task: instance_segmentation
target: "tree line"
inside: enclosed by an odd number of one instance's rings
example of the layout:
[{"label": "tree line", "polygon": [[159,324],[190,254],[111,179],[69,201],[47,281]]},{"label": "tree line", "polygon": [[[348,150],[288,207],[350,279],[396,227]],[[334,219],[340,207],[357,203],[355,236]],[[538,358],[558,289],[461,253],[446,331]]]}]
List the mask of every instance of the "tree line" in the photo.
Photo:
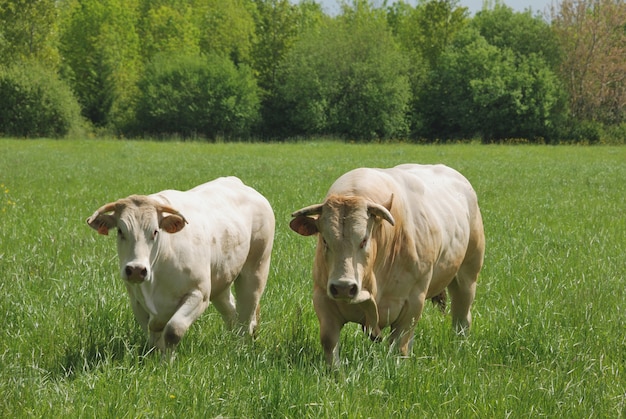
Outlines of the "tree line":
[{"label": "tree line", "polygon": [[626,3],[622,0],[558,0],[549,13],[517,12],[497,0],[473,16],[455,0],[421,0],[414,6],[402,1],[340,0],[340,13],[330,16],[313,0],[152,0],[0,0],[0,135],[20,137],[82,135],[86,133],[153,138],[177,137],[234,140],[335,136],[358,141],[401,139],[426,142],[477,139],[486,142],[520,140],[532,142],[597,141],[623,142],[626,135]]}]

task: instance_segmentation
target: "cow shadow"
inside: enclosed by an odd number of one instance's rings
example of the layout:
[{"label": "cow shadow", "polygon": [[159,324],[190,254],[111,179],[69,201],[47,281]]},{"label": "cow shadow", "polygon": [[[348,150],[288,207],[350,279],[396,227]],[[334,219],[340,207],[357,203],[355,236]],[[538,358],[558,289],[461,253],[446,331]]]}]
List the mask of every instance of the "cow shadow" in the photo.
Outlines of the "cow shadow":
[{"label": "cow shadow", "polygon": [[147,344],[147,340],[139,326],[132,323],[133,319],[123,318],[111,319],[108,312],[95,310],[88,318],[78,321],[70,338],[63,343],[64,347],[59,353],[48,370],[52,379],[60,379],[71,380],[82,374],[88,373],[108,364],[142,364],[150,357],[154,356],[154,350]]}]

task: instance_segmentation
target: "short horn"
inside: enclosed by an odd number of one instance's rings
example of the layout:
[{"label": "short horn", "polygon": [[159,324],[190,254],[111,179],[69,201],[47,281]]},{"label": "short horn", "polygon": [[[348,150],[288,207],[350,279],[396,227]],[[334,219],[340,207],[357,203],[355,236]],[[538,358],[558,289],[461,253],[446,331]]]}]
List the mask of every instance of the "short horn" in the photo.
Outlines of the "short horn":
[{"label": "short horn", "polygon": [[188,224],[188,222],[185,218],[180,212],[173,208],[169,206],[165,205],[159,205],[157,208],[158,211],[163,212],[181,217],[185,224]]},{"label": "short horn", "polygon": [[87,219],[87,223],[91,223],[95,218],[102,214],[108,213],[114,211],[117,204],[117,201],[113,202],[111,202],[104,205],[98,209]]},{"label": "short horn", "polygon": [[[380,217],[389,222],[393,226],[395,225],[395,221],[389,210],[386,207],[387,203],[385,206],[371,202],[368,205],[368,210],[370,214]],[[391,201],[387,204],[391,205]],[[391,198],[393,200],[393,194]]]},{"label": "short horn", "polygon": [[292,213],[291,215],[292,217],[305,216],[317,215],[321,214],[323,206],[323,204],[315,204],[303,208]]}]

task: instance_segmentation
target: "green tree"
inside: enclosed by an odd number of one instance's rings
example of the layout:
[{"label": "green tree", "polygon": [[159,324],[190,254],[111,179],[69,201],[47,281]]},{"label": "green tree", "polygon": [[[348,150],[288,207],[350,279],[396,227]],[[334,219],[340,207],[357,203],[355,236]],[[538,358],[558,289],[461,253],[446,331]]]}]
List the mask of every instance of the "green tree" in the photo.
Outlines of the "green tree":
[{"label": "green tree", "polygon": [[190,3],[177,0],[142,0],[140,8],[140,18],[139,29],[142,53],[145,61],[149,61],[154,55],[165,53],[173,53],[194,55],[200,53],[200,29],[194,22],[194,9]]},{"label": "green tree", "polygon": [[556,36],[549,23],[539,15],[532,16],[530,9],[524,12],[516,12],[511,8],[498,2],[493,9],[480,10],[471,21],[470,25],[478,30],[488,43],[502,49],[508,49],[521,56],[537,55],[547,62],[553,69],[557,69],[560,63],[560,49]]},{"label": "green tree", "polygon": [[162,135],[178,134],[187,137],[203,137],[208,138],[245,136],[249,134],[251,126],[257,121],[259,104],[257,87],[250,68],[243,65],[236,67],[229,58],[214,54],[207,56],[184,56],[164,54],[156,57],[146,69],[145,75],[139,84],[141,94],[139,99],[137,112],[138,130],[143,133]]},{"label": "green tree", "polygon": [[465,139],[480,136],[486,143],[512,138],[523,138],[536,141],[554,138],[556,128],[563,117],[563,97],[557,77],[546,62],[536,54],[525,56],[516,55],[511,49],[502,49],[490,44],[474,28],[466,28],[440,57],[440,63],[432,70],[429,86],[420,98],[425,120],[425,137],[433,139]]},{"label": "green tree", "polygon": [[486,79],[470,80],[473,104],[481,110],[479,132],[484,141],[489,142],[513,138],[522,138],[532,141],[555,140],[560,123],[564,117],[563,108],[564,98],[557,76],[539,55],[516,56],[506,49],[500,51],[501,59],[493,69],[493,73]]},{"label": "green tree", "polygon": [[454,39],[457,33],[463,29],[468,23],[468,13],[467,8],[458,6],[458,0],[428,0],[422,1],[414,8],[403,2],[395,3],[387,9],[387,18],[395,35],[409,61],[409,77],[411,88],[410,116],[411,136],[416,137],[423,135],[424,129],[424,115],[420,98],[430,82],[429,75],[433,68],[436,67],[440,56]]},{"label": "green tree", "polygon": [[138,34],[136,28],[138,20],[138,5],[136,0],[105,0],[101,1],[79,0],[69,0],[65,5],[66,14],[61,34],[60,49],[63,57],[64,67],[64,75],[75,92],[83,109],[83,114],[97,126],[121,129],[133,119],[131,112],[136,94],[136,84],[140,71],[141,65]]},{"label": "green tree", "polygon": [[293,134],[334,134],[349,138],[368,140],[405,136],[407,131],[406,114],[410,92],[407,76],[407,64],[387,26],[385,15],[365,1],[357,1],[352,8],[344,8],[343,15],[319,30],[311,30],[299,41],[287,55],[281,68],[282,75],[279,92]]},{"label": "green tree", "polygon": [[390,20],[394,22],[396,36],[401,44],[406,50],[415,52],[426,60],[431,67],[436,66],[438,58],[452,41],[457,33],[465,27],[468,22],[468,8],[458,6],[458,0],[422,0],[414,10],[401,5],[390,9]]},{"label": "green tree", "polygon": [[320,6],[313,1],[306,0],[297,5],[288,0],[255,0],[257,11],[255,15],[256,23],[256,40],[252,52],[252,59],[253,65],[261,92],[262,105],[261,110],[263,123],[260,131],[266,135],[279,134],[284,127],[283,113],[281,109],[280,100],[277,95],[277,79],[278,69],[287,53],[306,30],[311,30],[320,26],[325,18]]},{"label": "green tree", "polygon": [[38,64],[30,63],[26,64],[22,63],[0,68],[0,131],[0,135],[4,135],[24,137],[61,137],[71,134],[80,134],[83,128],[83,122],[80,116],[80,108],[67,85],[61,81],[55,71]]},{"label": "green tree", "polygon": [[55,0],[0,0],[0,55],[5,63],[28,60],[38,62],[46,66],[56,69],[59,63],[58,51],[56,50],[58,11]]},{"label": "green tree", "polygon": [[236,64],[242,63],[251,64],[251,51],[256,38],[254,15],[255,11],[254,3],[250,0],[191,0],[194,16],[200,35],[199,43],[201,52],[207,54],[218,54],[227,56]]}]

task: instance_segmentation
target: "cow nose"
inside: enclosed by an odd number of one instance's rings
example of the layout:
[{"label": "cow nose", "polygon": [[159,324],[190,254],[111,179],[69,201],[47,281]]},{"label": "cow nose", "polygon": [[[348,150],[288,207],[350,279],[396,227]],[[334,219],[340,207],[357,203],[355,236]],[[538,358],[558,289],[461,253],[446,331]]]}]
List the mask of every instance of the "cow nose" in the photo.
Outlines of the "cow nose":
[{"label": "cow nose", "polygon": [[331,284],[329,288],[331,296],[336,299],[351,299],[355,298],[358,292],[358,288],[356,284]]},{"label": "cow nose", "polygon": [[145,280],[147,276],[148,272],[146,267],[142,265],[134,265],[130,264],[125,266],[125,271],[126,277],[129,281],[136,282],[140,282]]}]

